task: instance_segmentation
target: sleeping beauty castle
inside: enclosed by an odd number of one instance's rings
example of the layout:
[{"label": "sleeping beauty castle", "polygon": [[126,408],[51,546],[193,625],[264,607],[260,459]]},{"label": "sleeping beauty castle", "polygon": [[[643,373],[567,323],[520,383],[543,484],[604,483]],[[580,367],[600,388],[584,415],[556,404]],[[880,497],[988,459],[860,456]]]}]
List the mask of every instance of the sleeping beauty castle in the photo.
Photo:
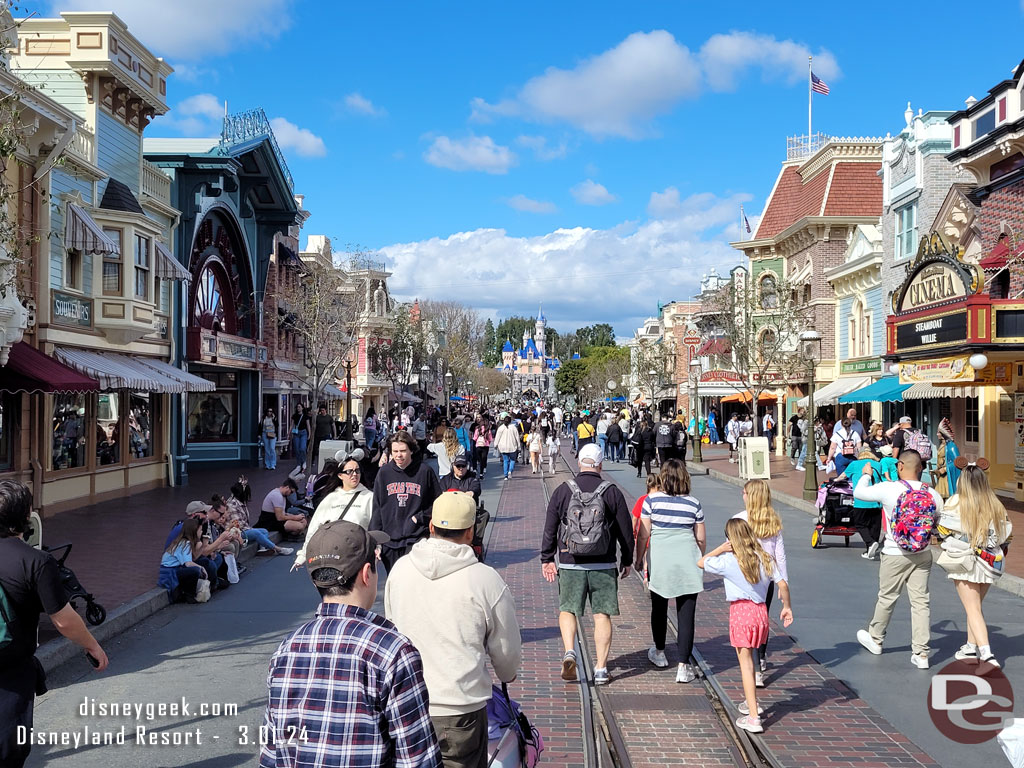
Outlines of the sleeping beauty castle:
[{"label": "sleeping beauty castle", "polygon": [[521,349],[514,348],[510,339],[506,341],[502,349],[502,364],[497,368],[510,378],[513,396],[517,398],[530,399],[551,399],[556,395],[555,375],[562,363],[556,356],[547,354],[546,343],[546,319],[540,307],[535,324],[533,336],[529,335],[529,329],[524,330]]}]

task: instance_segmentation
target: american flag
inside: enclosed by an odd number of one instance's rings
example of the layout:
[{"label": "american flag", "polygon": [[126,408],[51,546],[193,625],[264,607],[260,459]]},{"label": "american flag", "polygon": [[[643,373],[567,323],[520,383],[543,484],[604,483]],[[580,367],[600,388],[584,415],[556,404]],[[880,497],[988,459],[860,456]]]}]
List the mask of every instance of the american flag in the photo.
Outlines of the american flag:
[{"label": "american flag", "polygon": [[811,74],[812,90],[823,95],[829,95],[829,86],[812,72]]},{"label": "american flag", "polygon": [[750,223],[744,213],[743,212],[742,216],[745,227],[747,233],[751,233],[752,232]]}]

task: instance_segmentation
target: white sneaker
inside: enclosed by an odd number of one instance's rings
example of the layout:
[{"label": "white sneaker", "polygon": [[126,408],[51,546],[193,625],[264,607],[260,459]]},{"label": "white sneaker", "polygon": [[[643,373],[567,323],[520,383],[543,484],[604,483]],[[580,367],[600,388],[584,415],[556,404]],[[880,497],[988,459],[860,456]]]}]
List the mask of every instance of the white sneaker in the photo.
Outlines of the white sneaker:
[{"label": "white sneaker", "polygon": [[764,729],[762,725],[759,717],[753,717],[748,714],[741,717],[735,721],[736,726],[751,733],[763,733]]},{"label": "white sneaker", "polygon": [[667,668],[669,664],[665,653],[663,650],[659,650],[655,647],[651,647],[648,651],[648,659],[655,667],[662,668]]},{"label": "white sneaker", "polygon": [[806,471],[806,467],[803,465],[797,465],[795,469],[797,470],[795,471]]},{"label": "white sneaker", "polygon": [[874,641],[869,632],[863,629],[858,631],[856,636],[859,643],[870,652],[875,655],[880,655],[882,652],[882,645]]},{"label": "white sneaker", "polygon": [[763,673],[759,671],[755,671],[755,686],[758,688],[765,688],[765,683]]},{"label": "white sneaker", "polygon": [[[743,715],[749,715],[749,708],[746,702],[744,701],[737,705],[738,711]],[[764,709],[759,703],[757,708],[758,712],[758,717],[764,713]]]},{"label": "white sneaker", "polygon": [[697,676],[695,671],[690,664],[679,664],[677,669],[676,682],[679,683],[689,683],[695,680]]},{"label": "white sneaker", "polygon": [[761,672],[763,673],[767,671],[767,661],[763,658],[759,658],[759,667]]},{"label": "white sneaker", "polygon": [[1001,666],[999,662],[990,650],[987,654],[979,655],[979,661],[982,663],[987,663],[999,669]]},{"label": "white sneaker", "polygon": [[977,646],[969,643],[967,643],[955,652],[955,659],[960,660],[973,660],[978,659],[979,651]]},{"label": "white sneaker", "polygon": [[293,554],[294,549],[290,547],[277,547],[276,552],[280,555],[285,555],[285,556]]},{"label": "white sneaker", "polygon": [[879,552],[880,546],[878,542],[873,542],[861,556],[865,559],[872,560],[879,560]]},{"label": "white sneaker", "polygon": [[929,669],[929,664],[928,658],[926,655],[912,654],[911,662],[914,666],[920,669]]}]

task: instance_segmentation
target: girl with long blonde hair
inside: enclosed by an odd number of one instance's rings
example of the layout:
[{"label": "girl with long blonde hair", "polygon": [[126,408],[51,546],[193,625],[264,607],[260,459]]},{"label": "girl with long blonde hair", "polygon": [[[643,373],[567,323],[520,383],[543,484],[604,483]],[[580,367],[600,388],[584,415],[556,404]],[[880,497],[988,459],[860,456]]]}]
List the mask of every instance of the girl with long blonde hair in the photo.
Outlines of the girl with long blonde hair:
[{"label": "girl with long blonde hair", "polygon": [[989,588],[1003,573],[1008,542],[1012,528],[1005,509],[990,487],[985,471],[990,464],[984,457],[970,463],[963,457],[957,457],[956,465],[960,472],[956,493],[945,504],[938,523],[940,536],[944,537],[942,548],[948,552],[960,552],[969,549],[973,554],[957,559],[962,560],[961,570],[951,569],[946,576],[955,583],[958,596],[965,610],[968,630],[967,642],[954,655],[959,660],[975,659],[1000,667],[991,649],[982,605]]},{"label": "girl with long blonde hair", "polygon": [[777,582],[783,606],[780,616],[784,626],[790,626],[793,620],[788,583],[779,575],[776,562],[760,543],[754,531],[746,520],[732,517],[726,524],[727,541],[699,560],[697,565],[708,573],[723,577],[727,600],[730,604],[730,642],[736,650],[741,672],[745,701],[738,706],[741,716],[735,726],[753,733],[764,732],[760,716],[763,710],[757,705],[754,652],[766,641],[768,633],[768,615],[765,600],[771,581]]},{"label": "girl with long blonde hair", "polygon": [[438,477],[443,477],[451,473],[451,464],[457,457],[465,454],[465,448],[459,441],[455,430],[450,427],[445,428],[440,441],[431,443],[427,447],[427,451],[434,454],[437,458],[438,464]]},{"label": "girl with long blonde hair", "polygon": [[[787,558],[782,533],[782,520],[773,508],[770,487],[767,481],[760,479],[753,479],[744,484],[743,495],[745,509],[734,517],[748,522],[760,545],[773,560],[781,579],[788,582]],[[764,673],[767,669],[767,635],[764,642],[757,650],[755,681],[757,687],[764,687]],[[773,581],[769,585],[765,600],[766,610],[770,608],[775,594],[775,585]]]}]

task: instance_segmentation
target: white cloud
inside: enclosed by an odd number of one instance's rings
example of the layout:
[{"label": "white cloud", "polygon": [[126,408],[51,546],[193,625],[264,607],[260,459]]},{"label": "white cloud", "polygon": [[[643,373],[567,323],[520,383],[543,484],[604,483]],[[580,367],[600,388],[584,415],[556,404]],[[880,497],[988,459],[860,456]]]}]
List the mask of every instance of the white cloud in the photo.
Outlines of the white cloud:
[{"label": "white cloud", "polygon": [[557,207],[553,202],[536,200],[521,194],[518,194],[505,201],[513,209],[525,212],[541,214],[548,214],[557,212]]},{"label": "white cloud", "polygon": [[376,117],[380,117],[387,114],[386,110],[375,105],[368,99],[356,91],[345,96],[344,102],[347,109],[351,112],[364,115]]},{"label": "white cloud", "polygon": [[588,179],[571,188],[571,192],[574,198],[580,203],[585,205],[598,206],[605,205],[616,201],[617,197],[613,195],[602,185],[590,179]]},{"label": "white cloud", "polygon": [[752,67],[760,68],[763,81],[779,79],[790,85],[807,80],[808,56],[814,55],[813,67],[816,74],[826,80],[834,79],[840,75],[839,66],[833,54],[826,50],[820,50],[815,54],[805,45],[789,40],[778,40],[772,36],[745,32],[734,31],[727,34],[717,34],[708,39],[702,47],[699,54],[708,84],[714,91],[734,91],[740,83],[739,77]]},{"label": "white cloud", "polygon": [[[551,68],[524,83],[512,97],[492,103],[478,97],[471,101],[471,120],[488,123],[498,117],[514,117],[541,122],[565,122],[597,137],[615,136],[636,139],[651,135],[653,119],[674,109],[683,100],[697,98],[705,87],[716,91],[735,90],[741,74],[751,67],[760,67],[762,79],[794,83],[806,77],[807,57],[813,52],[803,44],[770,36],[738,31],[713,35],[695,55],[665,30],[633,33],[613,48],[582,61],[572,69]],[[814,54],[814,72],[826,80],[840,76],[839,65],[831,52],[823,49]]]},{"label": "white cloud", "polygon": [[166,114],[157,118],[154,124],[173,130],[183,135],[193,137],[219,136],[222,128],[222,122],[225,111],[225,103],[212,93],[200,93],[189,97],[180,102]]},{"label": "white cloud", "polygon": [[[257,42],[267,46],[291,26],[291,0],[174,0],[108,0],[102,4],[103,10],[114,11],[129,27],[131,32],[148,48],[159,55],[190,61],[222,56],[234,49]],[[62,11],[96,11],[96,0],[61,0],[50,4],[50,14],[56,17]]]},{"label": "white cloud", "polygon": [[270,120],[270,124],[278,143],[283,150],[292,149],[301,157],[323,157],[328,153],[323,139],[316,135],[306,128],[302,128],[281,117],[275,117]]},{"label": "white cloud", "polygon": [[[512,237],[503,229],[479,229],[417,242],[396,244],[381,249],[393,274],[388,287],[398,296],[464,300],[467,289],[472,293],[474,306],[486,308],[501,316],[522,313],[542,302],[551,323],[560,330],[570,330],[587,322],[611,322],[619,335],[626,335],[656,309],[657,301],[683,300],[697,293],[700,276],[713,266],[722,274],[741,261],[741,254],[726,244],[738,238],[738,210],[748,195],[717,196],[701,195],[683,199],[676,198],[671,214],[640,223],[626,222],[610,229],[562,228],[534,237]],[[615,286],[615,302],[595,302],[595,279]],[[436,264],[457,264],[459,280],[446,280],[436,272]]]},{"label": "white cloud", "polygon": [[700,86],[700,68],[689,50],[663,29],[648,33],[640,32],[632,34],[615,47],[588,59],[569,70],[551,67],[543,74],[528,81],[513,99],[490,105],[479,98],[472,103],[477,119],[486,115],[518,115],[532,119],[564,121],[595,135],[637,138],[646,132],[645,123],[657,115],[665,113],[682,97],[696,95]]},{"label": "white cloud", "polygon": [[431,165],[457,171],[481,171],[493,174],[504,174],[519,161],[517,157],[507,146],[497,145],[490,136],[472,136],[462,139],[452,139],[446,136],[437,136],[424,154],[424,159]]},{"label": "white cloud", "polygon": [[516,144],[532,150],[536,159],[543,161],[547,161],[564,158],[568,152],[567,142],[563,140],[556,146],[550,146],[547,141],[547,137],[536,135],[520,135],[516,140]]}]

